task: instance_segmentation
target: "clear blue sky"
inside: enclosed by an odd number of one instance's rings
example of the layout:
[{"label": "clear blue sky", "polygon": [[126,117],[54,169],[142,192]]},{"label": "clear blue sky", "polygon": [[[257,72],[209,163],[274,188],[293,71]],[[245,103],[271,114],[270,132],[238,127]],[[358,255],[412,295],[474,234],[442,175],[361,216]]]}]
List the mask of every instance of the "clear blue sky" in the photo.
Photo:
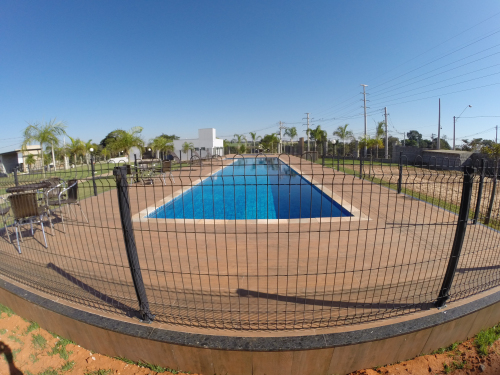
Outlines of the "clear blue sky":
[{"label": "clear blue sky", "polygon": [[280,120],[303,131],[302,119],[307,111],[331,136],[334,128],[347,122],[358,136],[363,132],[361,83],[368,84],[368,127],[371,132],[377,121],[383,120],[382,108],[388,106],[390,134],[417,129],[427,138],[437,132],[438,96],[442,101],[442,134],[452,137],[453,115],[458,116],[467,105],[472,105],[457,123],[457,140],[478,133],[477,137],[494,139],[494,126],[500,123],[500,117],[475,117],[500,115],[500,2],[496,0],[473,2],[465,0],[377,1],[369,0],[331,1],[21,1],[3,0],[0,5],[0,152],[19,145],[22,131],[28,122],[47,121],[55,117],[66,122],[70,136],[99,141],[111,130],[141,125],[146,140],[163,133],[195,138],[198,128],[215,127],[218,135],[232,138],[233,134],[262,129],[261,135],[275,131]]}]

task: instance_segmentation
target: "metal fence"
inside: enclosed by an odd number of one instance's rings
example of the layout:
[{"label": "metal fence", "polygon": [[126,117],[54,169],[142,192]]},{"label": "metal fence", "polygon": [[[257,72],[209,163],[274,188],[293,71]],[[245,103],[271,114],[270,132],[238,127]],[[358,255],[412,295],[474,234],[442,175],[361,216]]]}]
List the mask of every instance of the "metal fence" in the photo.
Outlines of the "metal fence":
[{"label": "metal fence", "polygon": [[[500,201],[496,179],[498,168],[485,161],[468,162],[465,166],[454,160],[419,160],[410,166],[402,157],[398,164],[329,155],[306,154],[236,155],[230,158],[194,159],[185,162],[137,161],[128,165],[92,163],[65,170],[33,174],[14,173],[0,179],[0,205],[6,225],[0,231],[0,272],[2,276],[68,302],[115,314],[188,326],[245,330],[283,330],[328,327],[372,321],[437,307],[500,285]],[[12,195],[36,196],[38,210],[35,215],[22,217]]]}]

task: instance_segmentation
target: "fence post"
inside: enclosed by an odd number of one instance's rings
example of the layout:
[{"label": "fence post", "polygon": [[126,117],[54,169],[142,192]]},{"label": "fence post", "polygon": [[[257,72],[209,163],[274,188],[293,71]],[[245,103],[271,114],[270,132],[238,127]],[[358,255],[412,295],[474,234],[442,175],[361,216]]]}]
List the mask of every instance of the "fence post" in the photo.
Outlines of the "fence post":
[{"label": "fence post", "polygon": [[137,156],[134,152],[134,158],[135,174],[135,180],[137,184],[139,181],[139,175],[137,163]]},{"label": "fence post", "polygon": [[97,196],[97,188],[95,178],[95,173],[94,158],[92,154],[90,156],[91,165],[92,179],[93,184],[94,196]]},{"label": "fence post", "polygon": [[363,160],[361,156],[359,157],[360,171],[359,178],[362,179],[363,177]]},{"label": "fence post", "polygon": [[[339,161],[340,159],[338,155],[337,156],[337,171],[340,171],[340,161]],[[344,157],[344,163],[342,164],[345,164],[345,159]]]},{"label": "fence post", "polygon": [[477,198],[474,217],[473,222],[475,224],[477,224],[480,212],[480,208],[483,189],[483,186],[485,174],[485,159],[481,159],[481,171],[478,189]]},{"label": "fence post", "polygon": [[18,167],[16,167],[18,166],[14,167],[13,172],[14,174],[14,178],[15,186],[19,186],[18,176],[17,171],[18,173]]},{"label": "fence post", "polygon": [[137,250],[133,228],[131,219],[130,202],[127,179],[127,166],[114,167],[113,174],[116,179],[117,190],[122,230],[124,238],[129,265],[139,305],[140,313],[145,322],[151,322],[155,316],[151,313],[143,280]]},{"label": "fence post", "polygon": [[464,167],[464,173],[462,194],[456,230],[453,244],[448,264],[439,295],[435,303],[435,307],[439,308],[443,307],[450,296],[450,292],[458,263],[466,231],[469,216],[473,179],[474,167]]},{"label": "fence post", "polygon": [[486,217],[484,221],[484,224],[489,225],[490,220],[493,209],[493,205],[495,200],[496,188],[498,177],[498,160],[495,160],[495,164],[493,169],[494,175],[492,188],[490,197],[490,201]]},{"label": "fence post", "polygon": [[403,152],[400,152],[399,163],[399,175],[397,187],[397,192],[399,195],[402,191],[402,176],[403,172],[402,157]]}]

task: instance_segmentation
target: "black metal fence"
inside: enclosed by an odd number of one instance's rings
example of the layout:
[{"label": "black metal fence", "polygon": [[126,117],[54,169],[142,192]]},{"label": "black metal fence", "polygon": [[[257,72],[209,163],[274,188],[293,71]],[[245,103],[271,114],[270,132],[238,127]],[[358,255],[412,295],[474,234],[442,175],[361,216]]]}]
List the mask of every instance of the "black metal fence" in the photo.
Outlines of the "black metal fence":
[{"label": "black metal fence", "polygon": [[[98,163],[42,174],[15,173],[0,179],[0,211],[5,224],[0,231],[0,275],[65,301],[111,313],[182,325],[245,330],[279,330],[326,327],[366,322],[438,307],[500,285],[500,201],[497,184],[498,168],[488,161],[468,161],[465,166],[454,160],[419,160],[410,166],[403,158],[396,164],[372,160],[305,153],[301,155],[236,155],[230,158],[194,159],[185,162],[137,161],[128,165]],[[19,207],[17,195],[36,197],[36,210],[30,213],[27,206]]]}]

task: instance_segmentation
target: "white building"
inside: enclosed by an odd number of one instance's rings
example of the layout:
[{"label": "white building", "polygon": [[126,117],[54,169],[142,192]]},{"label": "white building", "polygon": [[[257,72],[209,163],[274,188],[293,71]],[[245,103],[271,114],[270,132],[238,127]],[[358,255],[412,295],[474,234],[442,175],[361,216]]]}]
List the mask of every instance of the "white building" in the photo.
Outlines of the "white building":
[{"label": "white building", "polygon": [[224,140],[216,138],[216,129],[212,128],[207,128],[203,129],[198,129],[198,138],[194,139],[181,139],[173,141],[174,147],[174,151],[181,160],[189,160],[192,156],[192,152],[189,150],[187,154],[181,151],[185,142],[192,143],[194,149],[202,158],[206,157],[209,151],[211,155],[215,155],[224,156],[223,141]]}]

